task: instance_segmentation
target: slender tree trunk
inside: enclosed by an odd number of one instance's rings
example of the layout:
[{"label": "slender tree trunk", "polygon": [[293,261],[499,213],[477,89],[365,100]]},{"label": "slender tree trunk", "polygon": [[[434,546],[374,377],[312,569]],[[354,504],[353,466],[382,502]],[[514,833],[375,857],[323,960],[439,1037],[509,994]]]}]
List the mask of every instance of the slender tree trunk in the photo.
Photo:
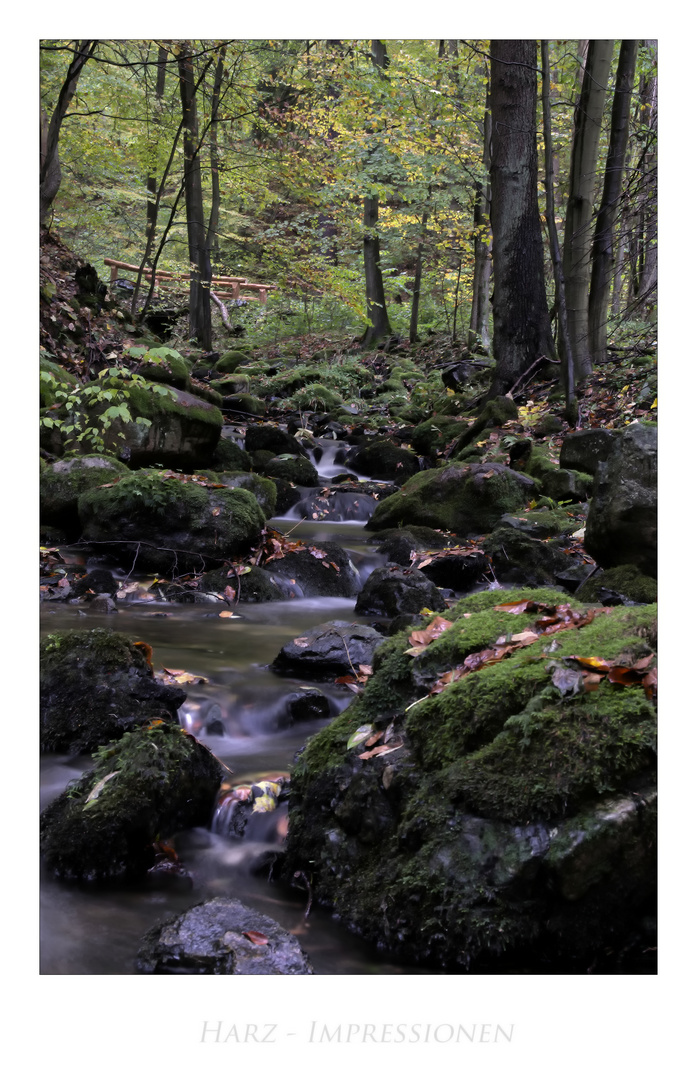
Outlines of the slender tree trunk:
[{"label": "slender tree trunk", "polygon": [[[488,355],[490,351],[489,318],[489,293],[491,273],[490,207],[491,199],[491,186],[487,178],[487,182],[477,181],[475,186],[474,225],[475,232],[474,247],[474,266],[472,290],[472,304],[469,327],[468,344],[470,350],[479,347]],[[491,162],[491,112],[490,91],[487,87],[484,121],[483,164],[488,179]]]},{"label": "slender tree trunk", "polygon": [[150,149],[152,159],[150,163],[147,181],[147,188],[149,195],[146,211],[146,247],[151,250],[155,235],[159,206],[157,198],[158,182],[154,169],[154,157],[159,139],[160,113],[165,87],[167,48],[161,43],[158,47],[157,74],[155,92],[155,102],[152,112],[151,123],[153,127]]},{"label": "slender tree trunk", "polygon": [[542,40],[541,47],[543,123],[544,137],[545,163],[546,217],[549,238],[551,259],[554,273],[560,343],[560,358],[562,363],[563,383],[565,387],[565,416],[569,424],[575,426],[578,420],[578,406],[575,389],[575,379],[573,353],[569,336],[564,282],[561,254],[556,224],[554,190],[554,152],[552,141],[549,59],[548,41]]},{"label": "slender tree trunk", "polygon": [[217,134],[218,116],[222,83],[224,71],[226,47],[222,46],[217,61],[211,103],[211,118],[209,131],[210,143],[211,187],[211,204],[206,241],[209,257],[218,258],[218,230],[220,202],[219,153]]},{"label": "slender tree trunk", "polygon": [[[364,200],[364,232],[363,249],[366,289],[367,316],[369,321],[360,343],[365,347],[370,347],[392,334],[387,311],[380,259],[380,244],[377,228],[379,212],[379,199],[374,196],[367,196]],[[373,40],[371,44],[372,63],[383,77],[388,64],[387,53],[383,41]]]},{"label": "slender tree trunk", "polygon": [[178,54],[178,61],[183,120],[184,164],[184,180],[190,273],[189,318],[189,336],[200,343],[204,350],[210,351],[212,346],[210,295],[211,277],[210,259],[206,241],[198,136],[198,121],[196,103],[196,90],[190,44],[183,41]]},{"label": "slender tree trunk", "polygon": [[[650,133],[645,153],[642,157],[642,249],[643,255],[638,284],[638,305],[645,310],[654,304],[657,284],[657,172],[656,149],[657,123],[657,82],[655,75],[643,80],[641,97],[642,107],[642,119]],[[651,49],[655,60],[657,41],[647,40],[646,45]]]},{"label": "slender tree trunk", "polygon": [[49,123],[44,113],[41,119],[40,174],[40,223],[42,227],[46,225],[52,205],[60,187],[61,179],[61,170],[58,151],[60,129],[74,95],[80,75],[85,64],[93,54],[98,42],[97,40],[83,40],[75,43],[72,60],[70,64]]},{"label": "slender tree trunk", "polygon": [[592,370],[590,351],[588,319],[588,298],[590,278],[591,228],[599,143],[604,106],[613,50],[613,40],[590,40],[581,93],[576,110],[572,148],[569,189],[564,240],[563,261],[569,328],[577,379],[586,377]]},{"label": "slender tree trunk", "polygon": [[589,342],[592,365],[603,364],[607,358],[607,323],[613,272],[613,251],[615,230],[618,217],[629,132],[631,99],[638,46],[637,40],[623,40],[620,49],[613,102],[609,145],[606,163],[604,185],[593,239],[589,304]]},{"label": "slender tree trunk", "polygon": [[532,40],[491,40],[490,50],[492,58],[491,82],[492,136],[491,161],[491,214],[494,286],[493,308],[495,373],[488,397],[506,393],[529,367],[543,355],[553,359],[555,352],[545,290],[542,237],[537,195],[538,166],[536,138],[536,104],[537,70],[536,42]]},{"label": "slender tree trunk", "polygon": [[[419,241],[416,258],[414,284],[410,317],[410,323],[409,338],[410,344],[414,344],[418,339],[418,316],[420,300],[423,263],[424,239]],[[421,224],[422,230],[422,237],[425,237],[427,221],[428,221],[428,212],[424,211]]]}]

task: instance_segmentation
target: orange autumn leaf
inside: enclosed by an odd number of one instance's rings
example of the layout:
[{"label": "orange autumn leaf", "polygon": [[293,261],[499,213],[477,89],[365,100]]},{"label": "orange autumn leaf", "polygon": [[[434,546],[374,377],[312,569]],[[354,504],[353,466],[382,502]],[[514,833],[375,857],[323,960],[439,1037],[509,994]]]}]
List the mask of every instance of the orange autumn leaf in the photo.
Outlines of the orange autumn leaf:
[{"label": "orange autumn leaf", "polygon": [[269,943],[269,939],[262,933],[254,931],[244,931],[243,935],[254,944],[262,945],[266,945]]}]

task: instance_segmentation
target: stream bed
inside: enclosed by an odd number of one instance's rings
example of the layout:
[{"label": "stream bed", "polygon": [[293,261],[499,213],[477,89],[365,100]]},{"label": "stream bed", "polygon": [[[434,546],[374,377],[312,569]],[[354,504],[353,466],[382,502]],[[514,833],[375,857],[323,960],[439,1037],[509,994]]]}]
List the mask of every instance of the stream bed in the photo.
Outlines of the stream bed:
[{"label": "stream bed", "polygon": [[[152,646],[155,672],[165,668],[180,669],[207,680],[187,686],[187,699],[178,711],[181,725],[194,734],[232,771],[227,778],[235,785],[289,772],[294,756],[310,735],[328,723],[328,719],[289,723],[286,701],[302,687],[317,686],[329,700],[332,717],[339,714],[354,698],[350,690],[327,683],[276,675],[267,668],[285,643],[323,621],[342,620],[367,624],[369,620],[354,615],[355,599],[325,597],[237,606],[234,618],[219,618],[226,604],[210,602],[186,604],[118,601],[118,614],[104,615],[62,604],[42,604],[41,633],[107,626]],[[209,829],[192,829],[175,837],[177,851],[194,884],[185,890],[157,887],[137,889],[82,888],[62,883],[44,873],[41,891],[41,973],[46,974],[132,974],[141,937],[155,922],[217,895],[229,895],[268,915],[297,936],[317,974],[433,974],[385,963],[323,910],[313,906],[305,918],[308,899],[305,889],[290,890],[268,881],[268,871],[259,871],[260,856],[281,847],[286,818],[277,814],[258,815],[242,841],[225,834],[224,821],[215,813]],[[275,518],[268,526],[312,542],[337,541],[348,551],[363,580],[385,560],[376,554],[362,522],[312,522]],[[46,805],[91,765],[90,756],[43,755],[41,765],[41,807]]]}]

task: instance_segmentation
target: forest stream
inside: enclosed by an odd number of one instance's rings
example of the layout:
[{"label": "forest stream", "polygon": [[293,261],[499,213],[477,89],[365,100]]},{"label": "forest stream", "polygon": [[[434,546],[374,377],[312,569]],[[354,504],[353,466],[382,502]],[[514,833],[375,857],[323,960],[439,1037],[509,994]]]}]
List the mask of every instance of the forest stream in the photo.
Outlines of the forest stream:
[{"label": "forest stream", "polygon": [[[330,719],[287,725],[285,701],[302,686],[317,685],[329,699],[333,717],[348,706],[354,695],[341,686],[276,675],[268,667],[284,644],[317,624],[336,619],[368,624],[370,619],[354,616],[355,599],[324,597],[239,605],[235,618],[219,618],[226,605],[212,603],[181,604],[119,601],[118,615],[104,615],[55,604],[42,604],[42,633],[105,626],[152,645],[155,672],[164,667],[184,670],[207,681],[187,686],[187,698],[178,713],[182,727],[194,734],[231,770],[230,781],[235,785],[288,773],[296,751]],[[64,884],[45,874],[42,883],[41,926],[41,970],[43,974],[132,974],[140,939],[155,922],[217,895],[232,896],[271,917],[298,937],[317,974],[433,974],[425,969],[411,969],[384,962],[320,908],[312,905],[307,918],[308,896],[304,888],[292,892],[268,881],[268,871],[253,872],[261,854],[280,849],[286,823],[285,812],[257,815],[242,840],[226,835],[224,809],[215,812],[209,828],[190,830],[175,837],[176,849],[194,884],[191,888],[96,889]],[[301,521],[292,510],[287,518],[269,520],[268,526],[317,543],[335,540],[347,550],[363,581],[385,558],[377,554],[362,521]],[[89,756],[77,758],[53,753],[41,759],[41,809],[92,764]],[[340,471],[332,461],[342,444],[338,442],[325,451],[317,467],[324,482]]]}]

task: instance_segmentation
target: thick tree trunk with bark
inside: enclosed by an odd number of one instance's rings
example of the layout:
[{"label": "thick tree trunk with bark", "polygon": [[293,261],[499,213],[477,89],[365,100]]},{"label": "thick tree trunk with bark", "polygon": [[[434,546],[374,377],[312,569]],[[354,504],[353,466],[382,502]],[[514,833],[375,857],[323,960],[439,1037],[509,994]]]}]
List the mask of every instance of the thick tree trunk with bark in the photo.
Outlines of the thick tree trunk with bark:
[{"label": "thick tree trunk with bark", "polygon": [[211,351],[212,343],[210,298],[211,274],[210,259],[206,241],[198,136],[198,123],[196,103],[196,91],[192,59],[188,43],[184,42],[180,47],[178,61],[183,118],[184,166],[184,180],[190,273],[189,318],[189,336],[198,341],[204,350]]},{"label": "thick tree trunk with bark", "polygon": [[569,331],[577,379],[586,377],[592,370],[589,336],[588,310],[593,203],[601,126],[613,51],[613,40],[590,40],[589,44],[581,94],[576,108],[571,159],[569,189],[564,238],[563,267],[565,281]]},{"label": "thick tree trunk with bark", "polygon": [[615,229],[618,217],[628,141],[632,92],[638,47],[637,40],[623,40],[620,49],[613,101],[609,147],[606,162],[603,192],[598,214],[593,242],[589,303],[589,348],[592,365],[603,364],[607,358],[607,324],[613,273],[613,254]]},{"label": "thick tree trunk with bark", "polygon": [[555,357],[555,352],[545,290],[542,233],[537,199],[536,92],[537,83],[536,42],[532,40],[494,40],[490,47],[492,59],[491,81],[492,135],[491,171],[491,214],[494,285],[493,309],[495,373],[488,397],[504,394],[540,356]]},{"label": "thick tree trunk with bark", "polygon": [[58,152],[60,129],[75,92],[80,75],[86,62],[93,54],[98,42],[94,40],[83,40],[75,43],[73,58],[70,64],[55,107],[49,123],[42,110],[41,121],[40,167],[40,223],[42,227],[46,225],[52,205],[60,187],[61,179],[61,170]]}]

